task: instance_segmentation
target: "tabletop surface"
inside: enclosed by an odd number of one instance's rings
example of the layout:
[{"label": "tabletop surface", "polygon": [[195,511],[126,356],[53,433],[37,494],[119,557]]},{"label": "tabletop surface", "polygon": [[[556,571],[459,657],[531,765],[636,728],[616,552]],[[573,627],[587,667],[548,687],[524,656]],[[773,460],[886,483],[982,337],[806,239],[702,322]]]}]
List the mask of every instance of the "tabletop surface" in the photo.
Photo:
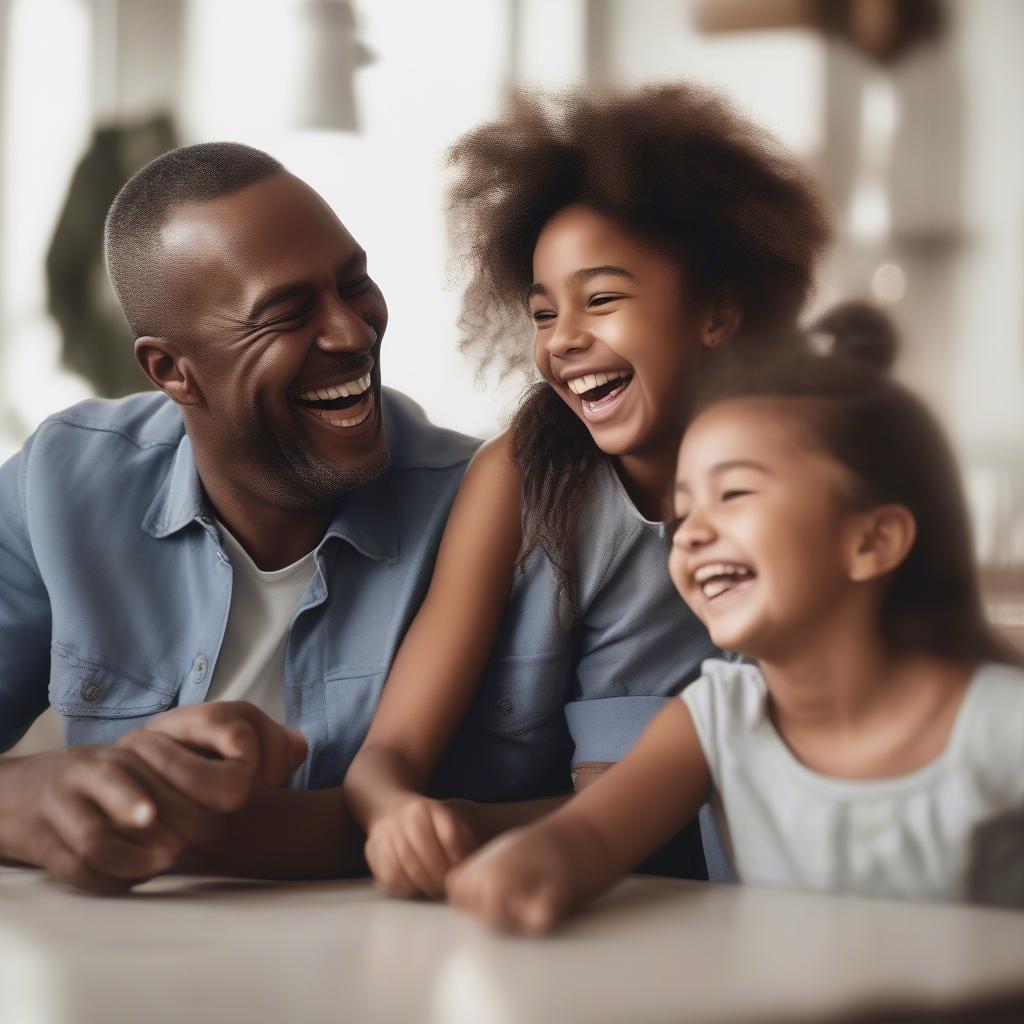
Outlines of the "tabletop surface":
[{"label": "tabletop surface", "polygon": [[549,938],[530,940],[497,935],[446,905],[384,898],[366,881],[288,883],[173,877],[156,879],[123,898],[96,898],[72,892],[35,871],[0,868],[0,1021],[9,1024],[117,1024],[122,1021],[189,1022],[423,1021],[429,1024],[504,1024],[514,1022],[775,1021],[823,1021],[882,1005],[939,1007],[1024,988],[1024,913],[953,905],[922,905],[650,878],[630,878]]}]

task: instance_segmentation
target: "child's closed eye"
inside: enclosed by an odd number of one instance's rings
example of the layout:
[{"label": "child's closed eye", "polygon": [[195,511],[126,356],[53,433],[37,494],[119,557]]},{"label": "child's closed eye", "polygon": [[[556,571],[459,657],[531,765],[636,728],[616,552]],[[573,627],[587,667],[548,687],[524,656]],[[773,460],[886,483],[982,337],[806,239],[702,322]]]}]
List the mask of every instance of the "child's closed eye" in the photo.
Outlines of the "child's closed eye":
[{"label": "child's closed eye", "polygon": [[749,490],[735,489],[731,489],[723,492],[720,498],[723,502],[750,495],[754,492]]}]

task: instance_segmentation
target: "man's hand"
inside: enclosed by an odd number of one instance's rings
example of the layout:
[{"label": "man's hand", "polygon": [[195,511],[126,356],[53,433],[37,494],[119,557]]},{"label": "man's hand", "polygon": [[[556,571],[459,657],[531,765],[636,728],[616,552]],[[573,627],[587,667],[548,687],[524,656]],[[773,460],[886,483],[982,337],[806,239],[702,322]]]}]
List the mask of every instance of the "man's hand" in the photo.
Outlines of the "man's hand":
[{"label": "man's hand", "polygon": [[534,935],[549,932],[581,897],[574,880],[572,844],[563,843],[557,831],[541,824],[532,827],[510,831],[485,846],[447,876],[446,891],[451,903],[480,917],[497,929]]},{"label": "man's hand", "polygon": [[281,787],[305,757],[306,743],[299,733],[279,725],[253,706],[236,701],[176,709],[156,718],[143,729],[126,734],[114,747],[91,747],[13,760],[0,769],[0,855],[42,867],[59,879],[77,887],[100,893],[118,892],[175,866],[186,850],[222,838],[226,814],[245,805],[256,786]]},{"label": "man's hand", "polygon": [[414,795],[394,811],[381,817],[370,826],[365,847],[366,860],[379,887],[392,895],[440,897],[444,894],[444,885],[447,874],[479,846],[479,841],[455,805]]},{"label": "man's hand", "polygon": [[224,701],[178,708],[152,718],[143,731],[127,734],[118,744],[134,750],[159,774],[178,789],[212,810],[227,811],[236,810],[244,804],[254,783],[260,781],[273,788],[283,787],[306,756],[307,744],[301,733],[276,722],[253,704],[240,701]]},{"label": "man's hand", "polygon": [[157,793],[161,792],[161,780],[132,751],[100,745],[12,760],[0,767],[0,856],[38,866],[70,885],[101,894],[125,891],[135,883],[169,869],[183,850],[182,838],[158,819]]}]

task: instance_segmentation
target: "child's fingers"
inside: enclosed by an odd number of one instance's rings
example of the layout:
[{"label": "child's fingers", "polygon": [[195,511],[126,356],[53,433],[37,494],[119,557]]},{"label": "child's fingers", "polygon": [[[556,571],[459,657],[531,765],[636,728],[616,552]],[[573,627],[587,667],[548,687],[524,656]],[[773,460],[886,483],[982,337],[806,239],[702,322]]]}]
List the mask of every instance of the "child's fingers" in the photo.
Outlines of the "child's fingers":
[{"label": "child's fingers", "polygon": [[443,891],[443,881],[447,868],[446,864],[440,871],[434,870],[426,861],[421,851],[404,832],[396,832],[393,839],[394,847],[404,872],[416,887],[417,893],[433,897],[441,895]]},{"label": "child's fingers", "polygon": [[462,818],[449,805],[437,804],[433,816],[435,833],[447,859],[447,867],[452,868],[466,859],[479,845],[477,838]]},{"label": "child's fingers", "polygon": [[377,835],[372,837],[366,842],[365,851],[366,859],[378,887],[387,894],[398,897],[415,897],[419,891],[416,885],[405,871],[390,836],[384,837]]},{"label": "child's fingers", "polygon": [[518,893],[512,892],[507,899],[507,909],[515,924],[516,930],[531,935],[541,935],[549,933],[561,917],[560,901],[556,891],[550,884],[542,884]]}]

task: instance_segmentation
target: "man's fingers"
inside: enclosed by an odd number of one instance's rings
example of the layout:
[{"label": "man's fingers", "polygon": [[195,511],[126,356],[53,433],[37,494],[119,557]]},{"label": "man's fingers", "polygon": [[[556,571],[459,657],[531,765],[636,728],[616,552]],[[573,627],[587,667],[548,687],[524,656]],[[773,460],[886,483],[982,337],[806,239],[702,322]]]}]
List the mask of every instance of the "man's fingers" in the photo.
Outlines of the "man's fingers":
[{"label": "man's fingers", "polygon": [[198,750],[216,754],[223,758],[236,760],[249,765],[255,770],[260,760],[260,739],[256,728],[250,720],[250,713],[239,711],[240,706],[258,712],[255,707],[238,702],[214,703],[182,707],[158,715],[147,724],[146,730],[164,734],[180,743]]},{"label": "man's fingers", "polygon": [[67,845],[56,830],[51,826],[41,823],[34,842],[37,863],[51,875],[63,883],[94,894],[111,895],[126,892],[131,886],[131,882],[104,874],[93,869]]},{"label": "man's fingers", "polygon": [[131,750],[159,776],[184,795],[210,810],[221,812],[229,812],[240,808],[248,798],[252,788],[254,771],[251,765],[239,760],[212,760],[195,752],[160,731],[137,731],[125,735],[119,741],[119,746]]},{"label": "man's fingers", "polygon": [[94,804],[83,798],[64,802],[58,812],[51,816],[51,823],[66,848],[96,873],[115,879],[139,881],[168,870],[181,852],[181,843],[166,834],[160,843],[153,841],[141,843],[117,832],[109,818]]},{"label": "man's fingers", "polygon": [[142,784],[131,768],[132,755],[118,752],[111,748],[101,748],[93,758],[79,762],[74,776],[69,776],[65,788],[70,792],[83,793],[100,807],[113,822],[126,829],[140,829],[148,826],[155,820],[157,808],[151,792]]},{"label": "man's fingers", "polygon": [[392,844],[401,866],[405,874],[414,884],[417,894],[432,896],[440,895],[443,888],[443,871],[440,878],[436,878],[434,874],[425,863],[418,850],[409,842],[408,837],[399,832],[393,835]]},{"label": "man's fingers", "polygon": [[306,740],[299,731],[281,725],[249,702],[231,701],[189,706],[175,709],[158,716],[147,725],[148,730],[162,733],[192,748],[216,754],[223,758],[240,761],[256,769],[268,784],[276,788],[286,785],[289,777],[303,761],[307,752]]}]

